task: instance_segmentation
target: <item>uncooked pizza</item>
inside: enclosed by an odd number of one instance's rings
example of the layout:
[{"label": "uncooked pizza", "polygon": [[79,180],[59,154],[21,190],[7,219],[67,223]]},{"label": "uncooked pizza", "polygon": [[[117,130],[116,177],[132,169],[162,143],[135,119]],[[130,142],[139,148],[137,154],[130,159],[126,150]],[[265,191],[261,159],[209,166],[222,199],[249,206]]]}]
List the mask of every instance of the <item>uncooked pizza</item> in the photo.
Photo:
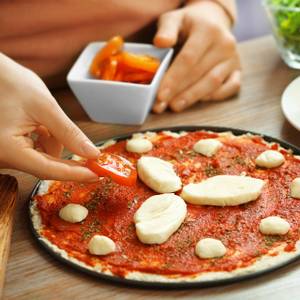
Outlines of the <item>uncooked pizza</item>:
[{"label": "uncooked pizza", "polygon": [[101,173],[101,162],[86,161],[74,155],[73,160],[80,160],[100,175],[98,183],[87,183],[42,181],[31,203],[31,215],[34,228],[39,234],[41,240],[62,257],[88,270],[121,278],[155,282],[197,282],[230,278],[246,274],[250,274],[281,263],[299,255],[300,225],[300,159],[291,150],[282,148],[279,144],[265,141],[261,136],[249,134],[235,135],[230,132],[215,132],[200,130],[187,132],[174,132],[166,131],[137,133],[124,140],[111,140],[100,146],[102,157],[110,157],[109,167],[120,167],[125,161],[126,167],[111,176],[111,172]]}]

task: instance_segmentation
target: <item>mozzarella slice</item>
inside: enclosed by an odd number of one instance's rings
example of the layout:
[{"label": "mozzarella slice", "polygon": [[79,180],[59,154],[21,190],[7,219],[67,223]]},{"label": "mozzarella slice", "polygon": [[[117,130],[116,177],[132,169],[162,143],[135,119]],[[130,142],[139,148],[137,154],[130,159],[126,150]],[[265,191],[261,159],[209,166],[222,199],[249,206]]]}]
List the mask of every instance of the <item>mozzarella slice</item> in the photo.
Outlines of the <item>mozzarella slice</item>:
[{"label": "mozzarella slice", "polygon": [[224,256],[226,253],[226,248],[221,241],[216,239],[210,238],[204,238],[199,241],[196,245],[195,251],[196,255],[200,257],[201,258],[215,258]]},{"label": "mozzarella slice", "polygon": [[194,143],[193,150],[196,152],[208,157],[210,157],[216,154],[218,150],[222,147],[222,143],[219,141],[215,139],[201,139],[203,140],[199,140],[195,145]]},{"label": "mozzarella slice", "polygon": [[152,150],[153,146],[152,142],[146,139],[140,138],[135,138],[133,139],[127,140],[126,146],[126,150],[129,152],[140,153],[145,153],[151,150]]},{"label": "mozzarella slice", "polygon": [[144,202],[136,212],[134,216],[134,220],[136,228],[136,232],[139,239],[142,243],[149,244],[161,244],[168,240],[171,235],[178,229],[184,220],[187,212],[186,203],[178,196],[169,192],[169,194],[156,195],[149,198]]},{"label": "mozzarella slice", "polygon": [[83,206],[79,204],[70,203],[60,209],[59,213],[59,217],[65,221],[72,223],[75,223],[83,221],[87,216],[88,214],[88,210]]},{"label": "mozzarella slice", "polygon": [[274,150],[267,150],[263,152],[256,158],[255,162],[257,166],[268,168],[272,168],[277,167],[284,163],[285,159],[283,155],[279,152]]},{"label": "mozzarella slice", "polygon": [[296,178],[292,181],[290,191],[291,189],[291,197],[295,198],[300,199],[300,177],[298,178]]},{"label": "mozzarella slice", "polygon": [[233,206],[249,202],[257,199],[260,195],[265,182],[262,180],[246,176],[224,175],[219,175],[217,176],[211,177],[199,183],[195,184],[191,183],[183,187],[181,197],[186,201],[193,204],[223,206]]},{"label": "mozzarella slice", "polygon": [[155,157],[145,156],[146,157],[141,157],[138,161],[137,165],[138,175],[141,180],[149,187],[155,191],[159,193],[167,193],[174,192],[180,189],[182,184],[180,178],[176,174],[171,163]]},{"label": "mozzarella slice", "polygon": [[94,255],[106,255],[115,251],[116,249],[116,247],[114,241],[107,237],[102,235],[94,235],[90,241],[89,240],[88,248],[90,253]]},{"label": "mozzarella slice", "polygon": [[287,221],[280,217],[276,216],[271,216],[261,220],[259,227],[261,233],[267,235],[282,235],[286,234],[289,230],[290,229],[290,225]]}]

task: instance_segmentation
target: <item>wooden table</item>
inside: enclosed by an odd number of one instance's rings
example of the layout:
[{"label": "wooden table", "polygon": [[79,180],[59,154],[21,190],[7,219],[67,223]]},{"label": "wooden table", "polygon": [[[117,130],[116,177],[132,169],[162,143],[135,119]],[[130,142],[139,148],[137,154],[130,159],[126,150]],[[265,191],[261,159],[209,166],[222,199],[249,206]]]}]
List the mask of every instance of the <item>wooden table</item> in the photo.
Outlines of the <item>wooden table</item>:
[{"label": "wooden table", "polygon": [[[120,300],[151,299],[221,299],[257,299],[295,299],[300,296],[300,262],[288,267],[265,276],[245,282],[214,288],[170,291],[164,291],[140,289],[117,285],[82,274],[58,262],[37,245],[29,230],[27,211],[27,198],[37,180],[31,176],[17,172],[10,172],[19,180],[20,194],[21,198],[18,202],[10,256],[8,265],[4,295],[4,299],[52,299],[116,299]],[[289,125],[285,120],[280,108],[280,97],[284,89],[290,81],[296,77],[299,72],[292,70],[285,66],[279,57],[273,40],[270,36],[242,43],[239,47],[242,58],[243,68],[243,83],[242,90],[239,96],[229,101],[217,103],[200,104],[183,113],[177,114],[167,112],[162,115],[150,115],[144,125],[138,126],[104,125],[92,123],[69,91],[61,91],[55,95],[65,111],[94,142],[127,132],[157,127],[183,125],[214,125],[235,127],[267,134],[290,142],[300,147],[300,132]]]}]

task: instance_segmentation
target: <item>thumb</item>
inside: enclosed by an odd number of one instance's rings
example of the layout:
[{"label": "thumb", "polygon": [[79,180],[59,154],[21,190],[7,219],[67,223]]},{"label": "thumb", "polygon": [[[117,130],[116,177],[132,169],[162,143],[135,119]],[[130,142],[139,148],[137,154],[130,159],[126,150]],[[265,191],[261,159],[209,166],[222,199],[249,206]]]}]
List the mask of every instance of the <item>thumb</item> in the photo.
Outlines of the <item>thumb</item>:
[{"label": "thumb", "polygon": [[54,99],[50,99],[50,101],[44,101],[39,110],[38,116],[36,116],[37,120],[40,124],[45,126],[54,137],[64,145],[67,149],[76,154],[85,158],[89,158],[91,159],[99,157],[99,151],[97,148],[79,128],[70,120],[57,103]]},{"label": "thumb", "polygon": [[177,11],[173,12],[169,12],[164,14],[160,16],[158,23],[158,29],[155,36],[153,41],[154,45],[161,48],[165,48],[172,47],[177,43],[179,34],[181,28],[182,20],[182,14]]}]

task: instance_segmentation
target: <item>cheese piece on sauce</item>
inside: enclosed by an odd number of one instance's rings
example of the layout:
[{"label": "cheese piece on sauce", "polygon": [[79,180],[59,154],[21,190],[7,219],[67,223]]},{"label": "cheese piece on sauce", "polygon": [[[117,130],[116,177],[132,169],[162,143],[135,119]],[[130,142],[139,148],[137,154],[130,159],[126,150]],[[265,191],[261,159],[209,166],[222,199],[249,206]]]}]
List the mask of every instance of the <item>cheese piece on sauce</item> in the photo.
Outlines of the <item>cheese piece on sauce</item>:
[{"label": "cheese piece on sauce", "polygon": [[188,132],[182,131],[180,133],[169,131],[162,131],[163,134],[167,136],[175,138],[179,138],[188,134],[186,133]]},{"label": "cheese piece on sauce", "polygon": [[100,150],[102,150],[107,148],[115,144],[116,144],[117,141],[113,139],[110,139],[108,140],[101,145],[102,146],[96,147]]},{"label": "cheese piece on sauce", "polygon": [[291,189],[291,197],[295,198],[300,199],[300,177],[299,177],[297,178],[296,178],[292,181],[290,191]]},{"label": "cheese piece on sauce", "polygon": [[149,187],[155,191],[159,193],[169,193],[177,191],[181,188],[182,184],[180,179],[175,172],[171,163],[163,160],[156,157],[146,156],[142,156],[138,161],[137,165],[138,175],[141,180]]},{"label": "cheese piece on sauce", "polygon": [[168,240],[171,235],[178,229],[184,220],[187,212],[186,204],[183,199],[176,195],[171,193],[166,194],[156,195],[147,199],[136,212],[134,216],[134,220],[136,228],[136,232],[139,239],[142,243],[149,244],[161,244]]},{"label": "cheese piece on sauce", "polygon": [[263,152],[256,158],[255,162],[257,166],[267,168],[274,168],[279,166],[283,164],[285,160],[285,159],[282,153],[279,152],[274,150],[267,150]]},{"label": "cheese piece on sauce", "polygon": [[207,179],[195,184],[193,183],[184,186],[182,191],[181,196],[185,201],[194,204],[220,206],[233,206],[249,202],[257,199],[260,195],[265,182],[262,180],[246,176],[224,175],[218,175]]},{"label": "cheese piece on sauce", "polygon": [[88,213],[88,212],[87,208],[81,205],[77,204],[70,203],[60,209],[59,213],[59,217],[65,221],[73,223],[81,222],[82,221],[87,217]]},{"label": "cheese piece on sauce", "polygon": [[276,216],[269,216],[269,217],[262,219],[260,223],[259,228],[261,233],[267,235],[284,235],[288,232],[290,228],[290,224],[287,221],[280,217]]},{"label": "cheese piece on sauce", "polygon": [[196,152],[208,157],[210,157],[216,154],[218,150],[222,147],[222,143],[219,141],[215,139],[202,139],[204,140],[199,140],[198,142],[194,144],[193,149]]},{"label": "cheese piece on sauce", "polygon": [[226,248],[221,241],[216,239],[210,238],[205,238],[203,239],[202,239],[197,243],[195,248],[195,252],[197,256],[204,259],[209,258],[215,258],[224,256],[226,253]]},{"label": "cheese piece on sauce", "polygon": [[102,235],[94,235],[90,241],[89,240],[88,248],[90,253],[94,255],[106,255],[111,253],[115,251],[116,249],[116,247],[114,241],[107,237]]},{"label": "cheese piece on sauce", "polygon": [[158,136],[156,132],[148,131],[144,133],[136,133],[132,134],[132,139],[139,138],[143,138],[147,139],[151,141],[155,141],[156,140]]},{"label": "cheese piece on sauce", "polygon": [[139,153],[145,153],[151,150],[152,150],[153,146],[152,142],[146,139],[142,138],[135,138],[133,139],[127,140],[126,145],[126,149],[128,152]]}]

